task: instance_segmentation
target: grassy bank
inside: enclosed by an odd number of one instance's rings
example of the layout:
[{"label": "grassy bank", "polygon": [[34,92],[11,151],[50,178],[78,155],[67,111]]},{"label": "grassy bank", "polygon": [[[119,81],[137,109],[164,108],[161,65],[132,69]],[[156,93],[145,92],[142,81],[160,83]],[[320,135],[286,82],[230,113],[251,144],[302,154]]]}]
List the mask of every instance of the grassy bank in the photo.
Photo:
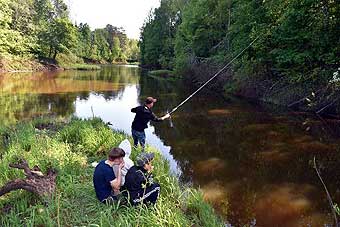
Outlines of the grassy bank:
[{"label": "grassy bank", "polygon": [[62,67],[66,70],[99,70],[102,68],[98,65],[90,64],[74,64],[72,65],[66,65]]},{"label": "grassy bank", "polygon": [[46,69],[47,68],[32,56],[25,56],[25,57],[9,55],[0,55],[0,72],[8,72],[29,71],[41,71]]},{"label": "grassy bank", "polygon": [[175,71],[167,70],[153,70],[148,72],[148,76],[152,77],[157,79],[170,80],[170,81],[179,79],[180,77],[173,72]]},{"label": "grassy bank", "polygon": [[0,72],[25,72],[36,71],[61,70],[65,69],[66,70],[99,70],[102,68],[98,65],[94,64],[87,64],[81,59],[75,56],[71,56],[60,54],[56,60],[46,58],[37,60],[34,56],[22,56],[4,55],[0,55]]},{"label": "grassy bank", "polygon": [[[155,181],[159,182],[162,188],[160,197],[155,207],[133,207],[117,205],[107,206],[102,204],[97,201],[93,187],[92,180],[93,169],[88,163],[104,159],[108,149],[117,145],[127,136],[118,132],[113,132],[100,119],[86,120],[75,119],[67,123],[56,123],[53,119],[49,120],[45,119],[27,123],[19,124],[14,127],[1,129],[2,138],[0,172],[0,186],[4,185],[7,181],[17,178],[24,178],[21,170],[9,168],[8,164],[14,162],[20,158],[26,159],[31,167],[38,164],[45,172],[48,167],[52,167],[58,169],[57,188],[54,198],[45,198],[46,202],[25,191],[15,191],[0,197],[0,226],[195,226],[223,226],[222,222],[215,216],[211,207],[203,201],[201,193],[194,189],[181,187],[176,177],[169,175],[169,165],[153,147],[147,149],[156,152],[155,169]],[[139,151],[133,150],[131,159],[134,159]]]},{"label": "grassy bank", "polygon": [[[241,97],[282,106],[297,110],[316,113],[321,115],[340,118],[340,68],[332,73],[328,73],[330,78],[327,82],[323,79],[315,80],[309,75],[299,81],[292,81],[289,77],[269,78],[267,74],[255,73],[248,74],[244,72],[235,72],[235,70],[231,70],[223,72],[215,79],[208,84],[207,88],[213,91],[222,94],[226,99],[231,95],[235,95]],[[207,81],[224,66],[208,62],[200,62],[189,66],[183,75],[184,79],[191,82],[198,87]]]},{"label": "grassy bank", "polygon": [[69,54],[58,54],[56,60],[59,66],[65,69],[66,70],[100,70],[101,68],[100,66],[95,64],[91,64],[85,63],[83,59],[71,53],[67,53]]}]

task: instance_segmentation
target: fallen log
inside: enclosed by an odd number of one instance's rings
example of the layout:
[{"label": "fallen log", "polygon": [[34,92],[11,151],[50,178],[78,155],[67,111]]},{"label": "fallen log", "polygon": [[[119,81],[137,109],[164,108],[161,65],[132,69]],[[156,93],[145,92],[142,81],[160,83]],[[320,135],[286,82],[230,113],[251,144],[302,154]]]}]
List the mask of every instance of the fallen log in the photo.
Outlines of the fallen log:
[{"label": "fallen log", "polygon": [[25,179],[17,179],[7,182],[4,186],[0,188],[0,196],[8,193],[14,190],[23,189],[36,194],[41,197],[51,197],[55,191],[56,187],[56,178],[57,174],[56,170],[52,169],[53,168],[48,169],[46,176],[43,174],[38,166],[35,166],[31,169],[30,169],[26,160],[22,160],[15,164],[12,163],[8,165],[13,168],[22,169],[26,177]]}]

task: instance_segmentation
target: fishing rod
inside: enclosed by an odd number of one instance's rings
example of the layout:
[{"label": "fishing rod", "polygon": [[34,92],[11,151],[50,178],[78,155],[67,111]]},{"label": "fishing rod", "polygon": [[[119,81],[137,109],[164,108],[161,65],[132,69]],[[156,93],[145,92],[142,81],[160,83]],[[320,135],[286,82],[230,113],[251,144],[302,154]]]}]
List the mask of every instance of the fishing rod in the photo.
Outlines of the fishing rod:
[{"label": "fishing rod", "polygon": [[219,75],[235,60],[246,50],[261,36],[258,36],[245,48],[229,62],[221,69],[216,73],[208,80],[194,92],[179,104],[168,113],[167,114],[171,115],[173,113],[180,107],[190,99],[197,93],[202,89],[211,81]]}]

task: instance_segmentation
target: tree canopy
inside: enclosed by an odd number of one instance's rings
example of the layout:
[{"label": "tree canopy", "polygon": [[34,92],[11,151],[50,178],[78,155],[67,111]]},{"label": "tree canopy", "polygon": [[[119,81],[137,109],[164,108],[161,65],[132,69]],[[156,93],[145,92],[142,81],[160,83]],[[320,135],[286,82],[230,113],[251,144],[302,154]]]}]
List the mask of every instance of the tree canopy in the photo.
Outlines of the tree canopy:
[{"label": "tree canopy", "polygon": [[111,63],[116,61],[123,62],[131,59],[138,60],[139,53],[136,47],[137,40],[132,40],[128,39],[123,28],[114,26],[109,24],[104,28],[96,29],[92,32],[89,25],[81,23],[78,25],[71,22],[67,6],[63,0],[0,0],[0,56],[12,55],[15,56],[29,56],[44,57],[56,59],[60,54],[68,56],[72,56],[81,59],[107,62]]},{"label": "tree canopy", "polygon": [[313,80],[323,80],[328,81],[339,64],[337,57],[340,53],[338,32],[339,24],[339,5],[333,0],[289,0],[285,1],[275,0],[264,1],[257,0],[162,0],[159,8],[151,12],[143,27],[140,43],[142,64],[158,68],[174,68],[180,71],[189,66],[193,60],[203,60],[208,59],[220,64],[226,63],[256,38],[258,37],[258,41],[241,56],[234,64],[234,71],[246,74],[265,74],[270,75],[274,78],[284,76],[289,77],[291,81],[299,81],[311,76]]}]

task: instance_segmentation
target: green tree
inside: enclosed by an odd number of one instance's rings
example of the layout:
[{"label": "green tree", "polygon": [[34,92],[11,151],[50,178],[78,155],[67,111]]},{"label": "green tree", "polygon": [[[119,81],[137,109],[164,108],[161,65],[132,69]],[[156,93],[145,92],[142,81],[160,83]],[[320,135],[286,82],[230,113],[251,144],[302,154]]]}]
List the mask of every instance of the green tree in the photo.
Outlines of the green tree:
[{"label": "green tree", "polygon": [[61,18],[68,18],[68,10],[67,5],[62,1],[64,0],[52,0],[52,2],[54,6],[54,17]]},{"label": "green tree", "polygon": [[[323,75],[315,71],[323,71],[336,66],[338,60],[336,56],[340,53],[339,42],[340,41],[338,33],[339,23],[338,17],[340,12],[339,4],[332,0],[319,1],[313,0],[305,0],[303,1],[291,0],[284,4],[280,3],[281,12],[273,11],[273,7],[267,6],[269,12],[274,19],[280,22],[272,31],[272,39],[270,55],[273,62],[274,67],[283,74],[288,74],[292,77],[293,81],[298,80],[304,77],[309,77],[310,72],[314,72],[314,76]],[[331,72],[325,79],[328,81],[331,76]]]},{"label": "green tree", "polygon": [[6,53],[16,55],[26,55],[33,51],[38,47],[36,45],[37,41],[35,33],[36,26],[32,23],[33,13],[33,6],[30,1],[18,0],[13,1],[1,0],[0,2],[1,6],[0,11],[0,53]]},{"label": "green tree", "polygon": [[0,0],[1,5],[0,12],[0,51],[1,55],[10,55],[31,56],[31,54],[43,57],[56,58],[59,52],[65,54],[64,59],[75,59],[79,60],[78,56],[84,58],[107,62],[118,61],[125,61],[127,57],[128,39],[123,28],[114,26],[108,24],[105,28],[92,31],[88,25],[82,23],[78,26],[74,26],[70,20],[67,6],[63,0]]},{"label": "green tree", "polygon": [[86,58],[91,58],[92,50],[92,33],[90,28],[88,24],[85,23],[85,24],[80,23],[78,27],[78,36],[77,55]]},{"label": "green tree", "polygon": [[53,12],[53,7],[50,0],[34,0],[33,5],[35,14],[34,15],[34,23],[40,25],[40,23],[45,22],[50,22],[53,18],[54,17]]},{"label": "green tree", "polygon": [[11,31],[10,25],[12,21],[12,15],[13,11],[11,7],[10,6],[10,2],[12,1],[6,0],[0,0],[0,6],[1,4],[0,13],[0,53],[6,53],[10,52],[13,48],[10,42],[9,41],[14,38],[17,34],[18,33],[12,30]]},{"label": "green tree", "polygon": [[177,27],[180,22],[180,12],[179,10],[184,2],[181,4],[179,4],[180,1],[171,0],[167,1],[162,0],[160,7],[151,12],[145,22],[142,28],[140,42],[141,60],[141,64],[147,66],[157,68],[173,68],[174,50],[174,38],[176,34]]},{"label": "green tree", "polygon": [[72,23],[66,18],[56,18],[52,23],[47,33],[46,42],[50,49],[50,56],[54,59],[56,58],[57,54],[61,52],[65,52],[75,46],[76,44],[77,37],[76,36],[76,30]]},{"label": "green tree", "polygon": [[93,46],[95,46],[96,51],[97,52],[93,54],[94,58],[95,59],[99,60],[103,60],[108,61],[110,57],[111,54],[109,44],[107,41],[107,39],[108,35],[106,30],[104,29],[95,29],[93,33],[94,33],[93,40]]},{"label": "green tree", "polygon": [[[229,46],[229,30],[231,21],[230,12],[231,2],[226,0],[194,0],[189,2],[183,10],[182,15],[182,22],[177,30],[175,46],[176,60],[176,69],[180,71],[184,69],[188,64],[196,59],[200,61],[206,59],[213,57],[217,58],[218,63],[226,58],[226,51],[228,51]],[[220,53],[222,49],[224,53]]]},{"label": "green tree", "polygon": [[138,61],[139,57],[139,53],[138,40],[133,39],[129,39],[128,42],[126,52],[126,56],[128,61]]},{"label": "green tree", "polygon": [[120,52],[122,52],[120,46],[120,41],[118,37],[114,37],[113,40],[112,49],[110,50],[112,50],[110,59],[111,63],[112,61],[116,61],[120,59],[122,53]]},{"label": "green tree", "polygon": [[[340,52],[339,47],[339,37],[337,33],[339,9],[339,5],[333,0],[320,1],[316,0],[290,0],[286,1],[274,0],[269,1],[255,0],[192,0],[182,9],[181,23],[176,33],[175,51],[176,69],[182,69],[194,62],[209,59],[221,64],[225,63],[242,50],[258,36],[258,41],[233,63],[234,71],[242,74],[270,76],[274,79],[279,76],[285,75],[291,82],[304,81],[312,76],[313,80],[328,82],[332,74],[328,73],[335,69],[337,64],[337,56]],[[155,52],[151,50],[148,54],[144,54],[142,50],[148,50],[147,46],[141,46],[142,58]]]}]

